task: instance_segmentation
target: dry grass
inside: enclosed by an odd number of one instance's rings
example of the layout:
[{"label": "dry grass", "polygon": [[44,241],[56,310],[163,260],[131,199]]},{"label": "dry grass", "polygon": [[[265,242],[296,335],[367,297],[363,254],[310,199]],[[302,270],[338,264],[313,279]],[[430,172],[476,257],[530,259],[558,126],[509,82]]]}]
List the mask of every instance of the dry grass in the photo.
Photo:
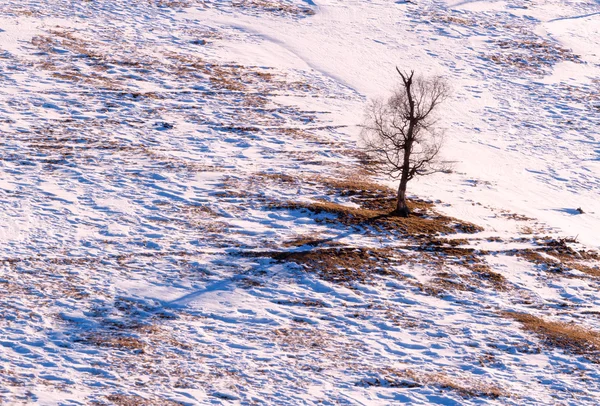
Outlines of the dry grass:
[{"label": "dry grass", "polygon": [[275,303],[283,305],[292,306],[316,307],[327,307],[325,303],[319,300],[307,299],[293,299],[291,300],[279,300],[275,302]]},{"label": "dry grass", "polygon": [[443,271],[436,273],[431,281],[425,285],[421,284],[417,285],[420,290],[428,294],[435,296],[441,296],[448,292],[463,291],[472,291],[476,288],[474,285],[469,283],[463,278],[458,275]]},{"label": "dry grass", "polygon": [[24,8],[19,8],[11,4],[7,6],[0,6],[0,14],[5,16],[9,16],[13,15],[13,16],[36,17],[40,17],[43,15],[40,11]]},{"label": "dry grass", "polygon": [[391,249],[340,248],[326,248],[307,251],[281,252],[266,252],[250,253],[246,255],[269,257],[281,262],[293,262],[302,266],[305,271],[318,273],[322,279],[332,282],[344,284],[352,284],[356,282],[366,283],[371,280],[374,275],[385,275],[396,274],[390,266],[400,261]]},{"label": "dry grass", "polygon": [[513,250],[507,253],[510,255],[515,255],[542,268],[543,270],[554,273],[563,274],[572,270],[576,270],[592,277],[600,277],[600,268],[599,266],[600,256],[597,251],[587,250],[576,250],[569,245],[569,242],[575,242],[567,239],[556,239],[548,237],[544,237],[535,240],[540,247],[533,249]]},{"label": "dry grass", "polygon": [[[449,234],[458,232],[471,233],[482,231],[482,228],[473,224],[439,214],[431,210],[424,211],[430,204],[413,200],[407,202],[414,214],[406,218],[390,215],[390,199],[383,199],[371,199],[363,205],[376,208],[356,208],[325,201],[314,202],[310,203],[300,202],[276,203],[271,204],[272,208],[278,209],[299,210],[304,209],[316,214],[327,213],[336,215],[337,219],[322,221],[337,222],[350,226],[370,226],[380,231],[391,231],[398,232],[407,236],[418,237],[428,237],[438,234]],[[388,210],[380,209],[388,206]]]},{"label": "dry grass", "polygon": [[287,174],[279,173],[275,173],[261,172],[250,177],[250,180],[255,182],[263,180],[270,180],[281,184],[290,185],[296,185],[300,183],[301,179]]},{"label": "dry grass", "polygon": [[378,197],[394,197],[394,190],[390,189],[389,187],[365,180],[364,176],[350,174],[349,176],[342,178],[332,178],[320,176],[313,179],[313,181],[327,187],[331,193],[336,193],[345,196]]},{"label": "dry grass", "polygon": [[574,324],[562,322],[548,321],[530,314],[523,313],[501,312],[502,317],[510,318],[520,322],[525,329],[534,333],[541,337],[547,345],[560,348],[573,353],[585,356],[594,362],[600,363],[600,333],[586,329]]},{"label": "dry grass", "polygon": [[509,255],[515,255],[531,263],[541,267],[545,271],[556,273],[562,273],[569,270],[569,268],[559,261],[549,256],[542,255],[539,250],[529,249],[525,249],[521,250],[513,250],[512,252],[508,252]]},{"label": "dry grass", "polygon": [[146,346],[142,341],[134,337],[126,336],[122,336],[111,334],[105,334],[95,333],[97,334],[92,334],[85,337],[80,341],[101,347],[108,347],[123,350],[134,351],[137,353],[143,353]]},{"label": "dry grass", "polygon": [[[184,403],[176,402],[164,399],[146,399],[136,395],[113,394],[106,396],[106,400],[111,404],[117,406],[182,406]],[[103,403],[97,402],[98,405],[105,404]]]},{"label": "dry grass", "polygon": [[452,247],[457,247],[463,245],[469,244],[469,240],[462,238],[438,238],[433,240],[431,241],[435,243],[440,243],[437,245],[441,245],[445,244],[448,245]]},{"label": "dry grass", "polygon": [[316,14],[311,8],[297,5],[281,1],[263,0],[234,0],[232,5],[237,8],[255,9],[260,11],[281,14],[286,14],[300,16],[308,16]]},{"label": "dry grass", "polygon": [[468,27],[472,27],[478,25],[476,20],[472,19],[467,19],[459,17],[444,15],[435,15],[431,17],[431,22],[441,22],[449,24],[455,24],[464,26]]},{"label": "dry grass", "polygon": [[[434,271],[433,278],[426,284],[409,280],[408,282],[426,294],[439,296],[451,291],[471,291],[483,286],[490,286],[497,291],[504,291],[508,289],[508,282],[504,276],[494,271],[486,264],[481,252],[468,248],[459,248],[448,246],[432,246],[425,244],[417,246],[406,246],[394,248],[371,248],[335,247],[317,248],[306,251],[277,251],[245,252],[243,255],[257,257],[268,257],[281,262],[290,262],[300,265],[304,271],[315,273],[325,280],[350,286],[357,282],[362,283],[370,283],[378,276],[390,276],[404,280],[402,275],[395,270],[395,266],[418,264]],[[320,239],[309,236],[296,242],[301,246],[322,246],[333,243],[328,239]],[[451,272],[448,267],[452,265],[461,268],[462,273]]]},{"label": "dry grass", "polygon": [[[440,295],[450,290],[470,291],[484,285],[490,285],[497,290],[507,290],[507,281],[502,275],[492,270],[485,262],[482,256],[486,253],[458,246],[469,243],[467,239],[446,239],[434,238],[440,234],[452,234],[458,232],[473,233],[483,230],[478,226],[436,213],[431,203],[418,200],[408,201],[414,215],[405,218],[389,215],[395,208],[395,192],[389,188],[364,179],[361,175],[342,178],[318,177],[304,180],[308,183],[324,187],[327,194],[348,198],[360,207],[354,207],[326,201],[306,202],[270,203],[271,208],[294,210],[306,210],[315,214],[326,213],[335,215],[335,219],[328,218],[316,220],[337,223],[353,227],[362,227],[369,232],[391,232],[418,241],[420,245],[399,247],[402,251],[393,248],[371,249],[333,246],[341,244],[329,238],[323,238],[318,235],[303,235],[283,243],[283,247],[321,247],[308,251],[246,253],[253,256],[266,256],[279,261],[299,263],[307,271],[316,273],[326,280],[346,284],[369,282],[374,275],[398,275],[390,265],[419,263],[436,272],[432,283],[415,285],[427,294]],[[271,179],[284,184],[297,184],[300,179],[276,174],[266,175],[261,178]],[[453,264],[469,271],[467,275],[450,274],[444,267]]]},{"label": "dry grass", "polygon": [[204,1],[192,0],[150,0],[155,2],[156,6],[160,7],[179,8],[185,8],[190,7],[194,5],[205,5]]},{"label": "dry grass", "polygon": [[[30,42],[41,52],[46,54],[46,58],[36,65],[40,68],[51,71],[53,76],[63,80],[78,82],[106,89],[117,90],[123,89],[123,85],[113,78],[101,75],[107,68],[109,64],[114,64],[131,67],[147,67],[155,63],[155,61],[138,59],[134,56],[129,58],[119,58],[118,54],[106,54],[98,42],[76,36],[73,32],[63,29],[59,30],[49,30],[47,35],[34,36]],[[74,62],[82,58],[87,65],[93,68],[94,72],[83,73]],[[72,60],[56,52],[57,47],[69,51]]]},{"label": "dry grass", "polygon": [[478,263],[470,266],[469,268],[472,270],[473,274],[480,278],[489,282],[495,289],[500,291],[508,289],[508,281],[504,276],[499,273],[492,270],[489,266],[490,265]]},{"label": "dry grass", "polygon": [[332,150],[335,148],[336,150],[341,151],[341,149],[345,144],[339,142],[327,140],[317,135],[313,131],[306,129],[285,126],[283,127],[273,127],[269,129],[269,132],[272,133],[280,134],[295,140],[299,140],[312,143],[321,146],[325,146]]},{"label": "dry grass", "polygon": [[318,234],[312,233],[314,234],[308,234],[300,235],[290,240],[283,242],[282,245],[284,247],[292,247],[313,246],[311,247],[321,246],[325,245],[330,246],[338,245],[339,244],[329,238],[324,238]]},{"label": "dry grass", "polygon": [[429,386],[435,386],[442,390],[450,390],[456,392],[464,398],[485,397],[496,399],[502,397],[508,397],[511,395],[506,390],[498,386],[470,378],[460,377],[453,377],[441,372],[435,373],[421,372],[409,369],[401,370],[393,368],[383,368],[375,372],[379,377],[363,379],[358,384],[362,386],[405,387],[405,388]]},{"label": "dry grass", "polygon": [[566,61],[577,62],[581,62],[581,59],[570,50],[544,40],[535,38],[537,39],[522,39],[497,41],[497,45],[502,51],[487,56],[488,59],[498,64],[534,73],[541,73],[543,69],[549,67],[558,62]]},{"label": "dry grass", "polygon": [[481,280],[489,283],[497,290],[506,290],[508,286],[506,278],[502,275],[492,270],[490,266],[485,263],[484,256],[488,253],[484,251],[479,251],[472,248],[463,248],[451,245],[449,246],[434,244],[422,246],[417,248],[418,250],[430,253],[430,257],[434,259],[435,263],[441,265],[450,265],[448,264],[458,265],[471,271],[469,278],[469,286],[477,286],[471,277],[475,277]]},{"label": "dry grass", "polygon": [[441,9],[436,9],[432,10],[424,10],[420,12],[423,18],[432,23],[437,23],[445,25],[449,25],[453,24],[471,28],[480,27],[496,29],[505,29],[513,31],[521,30],[523,29],[514,25],[496,21],[495,19],[489,20],[478,18],[474,18],[470,17],[466,14],[462,14],[459,16],[455,15],[445,14]]},{"label": "dry grass", "polygon": [[515,220],[516,221],[530,221],[535,220],[532,218],[521,214],[506,212],[501,214],[504,217]]},{"label": "dry grass", "polygon": [[271,204],[271,208],[292,210],[305,209],[316,214],[325,213],[333,214],[337,217],[334,221],[326,219],[322,221],[337,222],[350,226],[363,226],[367,228],[371,227],[378,231],[395,231],[411,237],[425,236],[429,237],[436,234],[449,234],[458,232],[471,233],[482,231],[482,228],[473,224],[439,214],[433,208],[433,204],[425,201],[414,199],[408,199],[408,205],[412,213],[408,218],[404,218],[391,215],[395,208],[396,196],[392,189],[365,179],[364,175],[355,173],[345,177],[333,178],[320,176],[304,180],[308,183],[324,188],[327,194],[347,198],[358,207],[353,207],[323,200],[314,202],[297,202],[275,203]]},{"label": "dry grass", "polygon": [[325,348],[329,346],[333,340],[331,334],[324,330],[315,329],[308,326],[300,326],[302,327],[281,328],[273,330],[269,334],[273,341],[277,342],[281,346],[291,351],[296,351],[308,348],[312,350]]},{"label": "dry grass", "polygon": [[[212,96],[217,98],[219,91],[242,93],[240,104],[263,108],[266,102],[266,98],[253,96],[257,92],[266,94],[283,89],[290,90],[300,90],[298,82],[288,81],[283,77],[279,78],[268,68],[218,62],[208,62],[194,55],[166,51],[163,58],[152,57],[140,51],[130,52],[130,45],[121,38],[115,38],[116,45],[112,53],[106,53],[99,41],[81,37],[65,29],[48,30],[46,35],[34,36],[30,43],[46,56],[36,65],[40,68],[51,71],[54,76],[63,80],[72,81],[112,90],[123,90],[122,76],[104,76],[100,73],[105,71],[112,65],[117,65],[132,69],[148,69],[152,67],[165,71],[176,73],[179,79],[187,78],[196,81],[200,77],[210,83]],[[163,6],[186,7],[190,2],[171,2],[164,2]],[[79,60],[96,72],[82,71]],[[69,51],[68,56],[56,52],[57,47]],[[218,35],[213,33],[203,33],[212,37]]]},{"label": "dry grass", "polygon": [[494,399],[501,397],[510,397],[509,393],[501,387],[483,382],[461,378],[457,379],[441,373],[427,374],[422,380],[429,384],[437,386],[442,389],[455,391],[463,397],[465,398],[480,397],[488,397]]},{"label": "dry grass", "polygon": [[[418,251],[420,256],[427,265],[437,267],[434,277],[430,283],[417,286],[424,292],[434,295],[441,295],[449,291],[471,291],[483,286],[490,286],[497,291],[505,291],[509,289],[509,283],[505,277],[491,268],[486,262],[484,256],[488,253],[470,248],[464,248],[451,245],[441,244],[439,240],[433,240],[428,243],[411,249]],[[450,265],[456,266],[460,269],[470,271],[467,274],[463,273],[459,274],[447,272]]]}]

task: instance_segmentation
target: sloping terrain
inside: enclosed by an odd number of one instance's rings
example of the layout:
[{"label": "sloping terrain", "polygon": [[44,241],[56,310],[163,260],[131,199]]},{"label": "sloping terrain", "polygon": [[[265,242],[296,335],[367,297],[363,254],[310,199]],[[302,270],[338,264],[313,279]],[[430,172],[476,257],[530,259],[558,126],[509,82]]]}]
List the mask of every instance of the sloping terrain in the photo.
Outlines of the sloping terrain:
[{"label": "sloping terrain", "polygon": [[[0,6],[0,290],[0,400],[7,404],[113,405],[284,404],[598,404],[600,400],[600,235],[600,158],[600,5],[597,1],[397,2],[392,1],[168,0],[4,0]],[[440,124],[448,134],[444,154],[455,170],[410,183],[414,216],[407,219],[389,217],[396,186],[370,172],[356,140],[367,99],[388,93],[396,81],[395,66],[447,77],[453,86],[453,98],[441,110]]]}]

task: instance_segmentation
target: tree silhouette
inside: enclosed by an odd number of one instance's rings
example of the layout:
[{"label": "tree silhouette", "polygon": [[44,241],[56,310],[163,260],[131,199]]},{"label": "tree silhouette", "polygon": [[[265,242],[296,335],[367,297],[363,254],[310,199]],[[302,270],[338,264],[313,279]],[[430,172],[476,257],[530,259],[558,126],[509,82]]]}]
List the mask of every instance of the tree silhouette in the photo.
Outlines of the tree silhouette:
[{"label": "tree silhouette", "polygon": [[377,99],[367,107],[366,116],[361,135],[366,152],[375,165],[375,170],[400,181],[398,189],[396,208],[392,214],[406,217],[411,213],[406,203],[406,191],[408,182],[415,177],[449,169],[439,162],[439,153],[442,146],[443,136],[437,128],[436,112],[439,106],[449,95],[449,87],[446,81],[440,77],[425,78],[421,76],[415,76],[415,71],[403,72],[396,68],[402,80],[399,86],[387,100]]}]

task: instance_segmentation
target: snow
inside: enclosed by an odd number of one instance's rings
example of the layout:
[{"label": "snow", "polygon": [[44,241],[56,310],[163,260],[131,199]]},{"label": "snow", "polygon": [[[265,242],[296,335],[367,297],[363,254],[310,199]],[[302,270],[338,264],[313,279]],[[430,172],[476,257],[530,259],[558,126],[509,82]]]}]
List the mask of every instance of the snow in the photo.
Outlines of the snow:
[{"label": "snow", "polygon": [[[599,404],[598,360],[552,346],[501,313],[507,311],[523,312],[600,331],[598,277],[573,269],[558,274],[515,253],[538,249],[543,236],[577,239],[569,246],[584,250],[600,248],[600,134],[600,3],[591,0],[489,1],[337,1],[115,0],[110,1],[4,0],[0,6],[0,288],[0,403],[49,405],[100,404],[365,404]],[[448,78],[454,93],[439,115],[446,134],[445,159],[453,163],[453,171],[411,181],[409,193],[436,202],[436,210],[484,228],[479,234],[446,236],[475,251],[489,268],[506,279],[507,290],[479,280],[452,255],[439,263],[413,240],[400,234],[341,224],[332,214],[274,208],[273,203],[326,201],[357,207],[346,195],[329,195],[319,177],[341,178],[357,169],[356,151],[366,101],[389,94],[397,79],[396,67]],[[372,273],[372,280],[337,283],[292,261],[275,261],[259,253],[318,249],[287,244],[299,236],[321,240],[319,247],[391,249],[391,273]],[[441,273],[463,289],[431,291]],[[505,394],[498,398],[479,393],[485,387],[497,387]],[[452,386],[457,383],[478,393],[469,395]]]}]

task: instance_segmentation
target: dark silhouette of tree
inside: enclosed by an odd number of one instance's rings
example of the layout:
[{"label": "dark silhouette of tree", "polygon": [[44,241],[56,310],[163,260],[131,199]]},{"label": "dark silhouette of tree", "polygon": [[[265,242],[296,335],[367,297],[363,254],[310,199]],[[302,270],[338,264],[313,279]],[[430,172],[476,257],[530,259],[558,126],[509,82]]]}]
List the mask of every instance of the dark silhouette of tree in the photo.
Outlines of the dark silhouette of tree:
[{"label": "dark silhouette of tree", "polygon": [[372,102],[366,110],[366,119],[363,126],[362,135],[365,151],[374,164],[375,171],[400,180],[398,189],[396,210],[391,214],[406,217],[411,213],[406,203],[406,191],[408,182],[416,177],[450,169],[438,161],[443,139],[442,133],[437,129],[436,111],[439,106],[449,95],[449,87],[446,81],[440,77],[425,78],[417,75],[413,71],[403,72],[396,68],[402,80],[399,86],[387,100],[379,99]]}]

